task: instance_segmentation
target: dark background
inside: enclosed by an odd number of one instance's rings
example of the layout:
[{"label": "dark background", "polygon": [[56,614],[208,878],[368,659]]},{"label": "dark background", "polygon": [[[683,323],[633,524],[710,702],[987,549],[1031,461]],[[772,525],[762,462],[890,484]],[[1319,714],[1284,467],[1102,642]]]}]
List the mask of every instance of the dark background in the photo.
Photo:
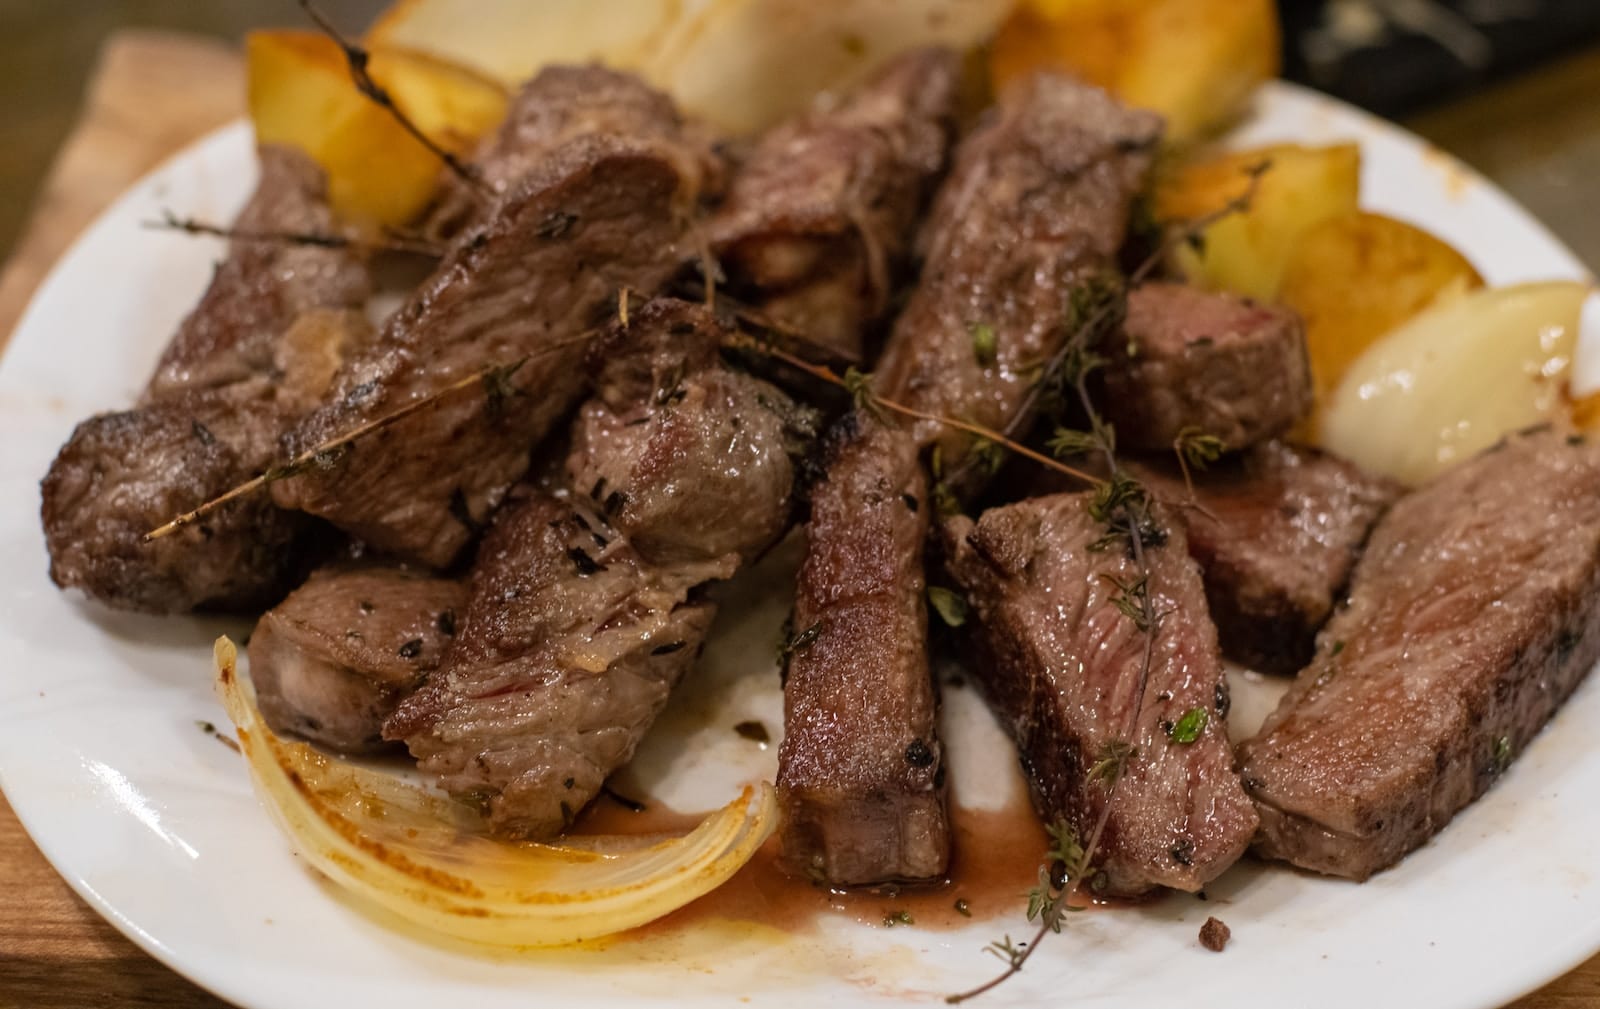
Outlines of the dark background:
[{"label": "dark background", "polygon": [[[1406,122],[1487,171],[1549,220],[1568,209],[1557,199],[1518,185],[1523,156],[1515,141],[1482,136],[1486,125],[1478,109],[1495,109],[1507,119],[1487,127],[1503,134],[1507,126],[1527,130],[1526,143],[1578,144],[1600,164],[1600,76],[1567,70],[1557,86],[1527,76],[1574,52],[1600,51],[1600,0],[1281,0],[1285,28],[1286,74]],[[305,24],[293,0],[0,0],[0,260],[10,251],[52,156],[76,118],[86,77],[102,39],[116,29],[131,26],[175,28],[238,41],[249,28]],[[319,0],[319,6],[340,24],[358,31],[386,5],[386,0]],[[1541,162],[1533,171],[1578,173],[1579,169]],[[629,0],[609,0],[622,12]],[[1566,102],[1573,107],[1550,109],[1551,102]]]}]

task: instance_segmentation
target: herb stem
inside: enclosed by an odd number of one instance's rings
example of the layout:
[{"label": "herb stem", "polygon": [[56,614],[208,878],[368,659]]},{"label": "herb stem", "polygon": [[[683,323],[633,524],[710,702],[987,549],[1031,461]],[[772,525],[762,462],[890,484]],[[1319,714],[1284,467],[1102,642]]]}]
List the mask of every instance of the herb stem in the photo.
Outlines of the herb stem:
[{"label": "herb stem", "polygon": [[406,132],[442,161],[448,169],[482,198],[491,198],[495,194],[475,167],[467,163],[426,135],[398,105],[389,92],[372,77],[368,66],[372,55],[365,48],[347,39],[329,19],[308,0],[299,0],[300,7],[322,32],[340,48],[348,65],[353,83],[361,94],[388,112]]},{"label": "herb stem", "polygon": [[171,230],[193,235],[214,236],[236,241],[289,244],[336,249],[353,249],[400,252],[439,257],[444,253],[438,245],[419,239],[395,236],[379,241],[368,241],[337,233],[307,232],[244,229],[218,225],[190,217],[180,217],[169,210],[163,210],[161,220],[140,222],[142,227],[155,230]]}]

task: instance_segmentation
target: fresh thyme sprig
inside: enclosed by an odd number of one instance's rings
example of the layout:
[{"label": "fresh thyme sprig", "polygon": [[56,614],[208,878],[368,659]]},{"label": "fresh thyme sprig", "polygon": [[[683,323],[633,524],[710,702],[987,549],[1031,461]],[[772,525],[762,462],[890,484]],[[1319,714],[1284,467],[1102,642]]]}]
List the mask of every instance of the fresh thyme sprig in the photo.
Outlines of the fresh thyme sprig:
[{"label": "fresh thyme sprig", "polygon": [[444,250],[438,245],[420,238],[392,235],[380,240],[368,240],[337,233],[242,229],[214,224],[191,217],[181,217],[168,209],[163,209],[161,219],[141,222],[142,227],[155,230],[172,230],[191,235],[215,236],[237,241],[299,245],[333,249],[401,252],[436,257],[442,256]]},{"label": "fresh thyme sprig", "polygon": [[[1089,376],[1105,362],[1094,350],[1099,337],[1119,318],[1123,303],[1120,290],[1107,297],[1098,283],[1075,293],[1068,321],[1069,333],[1009,422],[1008,435],[1033,421],[1034,412],[1047,394],[1073,398],[1090,423],[1088,432],[1058,429],[1049,446],[1061,455],[1101,455],[1109,476],[1093,482],[1096,489],[1088,507],[1091,517],[1107,526],[1107,534],[1093,546],[1099,550],[1123,542],[1138,572],[1131,581],[1112,578],[1118,591],[1112,602],[1143,634],[1144,646],[1132,692],[1129,718],[1120,737],[1106,743],[1089,770],[1088,779],[1106,791],[1089,837],[1080,846],[1076,833],[1063,821],[1049,827],[1053,843],[1040,870],[1040,884],[1029,895],[1028,919],[1039,923],[1029,942],[1015,943],[1009,935],[985,948],[1006,963],[1002,972],[981,985],[946,997],[946,1003],[958,1004],[988,992],[1021,971],[1049,932],[1059,932],[1065,911],[1070,909],[1092,867],[1113,808],[1117,788],[1138,751],[1136,746],[1160,622],[1167,614],[1156,610],[1151,594],[1146,542],[1159,542],[1164,532],[1151,516],[1151,498],[1145,488],[1119,467],[1113,427],[1102,419],[1089,394]],[[1162,245],[1129,276],[1130,286],[1146,278],[1173,245],[1190,241],[1217,220],[1248,209],[1268,164],[1252,168],[1245,192],[1221,208],[1167,235]],[[1192,454],[1180,459],[1200,466],[1212,460],[1212,443],[1197,438],[1186,440]]]},{"label": "fresh thyme sprig", "polygon": [[356,443],[452,395],[477,388],[484,395],[486,412],[493,418],[517,392],[509,380],[533,357],[556,352],[591,340],[600,330],[595,328],[574,338],[540,348],[540,352],[512,362],[490,365],[450,384],[300,453],[286,462],[273,465],[257,476],[236,486],[144,534],[142,541],[147,543],[163,538],[206,517],[225,505],[274,483],[306,472],[331,469],[351,451]]},{"label": "fresh thyme sprig", "polygon": [[373,78],[369,70],[370,52],[363,47],[347,39],[330,20],[308,0],[299,0],[299,5],[323,33],[339,47],[345,58],[354,84],[361,94],[389,113],[404,130],[443,162],[450,171],[470,187],[474,193],[483,198],[494,196],[492,188],[485,182],[477,168],[461,159],[425,134],[394,100],[390,93]]},{"label": "fresh thyme sprig", "polygon": [[[913,408],[873,392],[870,375],[850,367],[842,376],[832,368],[809,361],[772,344],[744,333],[734,333],[725,344],[729,349],[748,350],[778,360],[815,378],[849,392],[857,408],[880,419],[888,412],[933,423],[964,432],[1008,451],[1016,453],[1046,467],[1096,486],[1105,482],[1103,478],[1072,466],[1011,439],[1002,433],[976,423]],[[994,462],[991,449],[988,454],[980,452],[983,464],[992,466]]]}]

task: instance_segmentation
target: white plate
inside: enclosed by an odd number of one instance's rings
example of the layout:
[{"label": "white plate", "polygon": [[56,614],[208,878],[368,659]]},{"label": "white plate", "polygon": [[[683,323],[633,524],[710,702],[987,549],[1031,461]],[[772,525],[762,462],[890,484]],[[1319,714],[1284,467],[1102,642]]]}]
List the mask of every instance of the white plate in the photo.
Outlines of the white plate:
[{"label": "white plate", "polygon": [[[954,931],[863,926],[838,915],[801,934],[749,924],[591,949],[510,956],[439,947],[360,911],[304,870],[252,794],[241,761],[195,726],[200,719],[227,725],[211,694],[208,643],[228,622],[115,615],[58,592],[47,580],[35,485],[77,418],[132,401],[169,334],[205,286],[220,244],[139,228],[163,209],[226,221],[247,196],[254,174],[248,127],[239,123],[211,136],[138,184],[77,243],[37,294],[0,369],[0,545],[8,578],[0,592],[0,783],[38,846],[78,892],[144,949],[221,996],[257,1009],[560,1005],[623,1006],[925,1002],[988,977],[997,965],[979,950],[1003,931],[1024,934],[1020,895],[1004,917]],[[1594,859],[1600,830],[1600,759],[1590,740],[1600,717],[1600,684],[1589,682],[1488,795],[1397,868],[1359,886],[1245,862],[1212,888],[1210,903],[1176,895],[1137,910],[1077,915],[1024,972],[985,1000],[996,1007],[1068,999],[1079,1005],[1222,1007],[1393,1005],[1442,1009],[1494,1006],[1557,976],[1600,949],[1600,884]],[[1359,139],[1365,151],[1364,200],[1369,207],[1424,224],[1469,254],[1491,283],[1588,275],[1544,229],[1483,180],[1399,130],[1301,89],[1270,87],[1238,141]],[[772,773],[773,754],[733,735],[732,723],[753,716],[776,728],[782,712],[770,658],[781,608],[740,602],[725,611],[713,651],[640,760],[640,784],[678,809],[709,809],[728,798],[736,781]],[[994,807],[1015,800],[1014,757],[968,690],[949,690],[945,701],[955,788],[963,804]],[[1233,926],[1234,941],[1220,957],[1198,947],[1196,929],[1213,912]]]}]

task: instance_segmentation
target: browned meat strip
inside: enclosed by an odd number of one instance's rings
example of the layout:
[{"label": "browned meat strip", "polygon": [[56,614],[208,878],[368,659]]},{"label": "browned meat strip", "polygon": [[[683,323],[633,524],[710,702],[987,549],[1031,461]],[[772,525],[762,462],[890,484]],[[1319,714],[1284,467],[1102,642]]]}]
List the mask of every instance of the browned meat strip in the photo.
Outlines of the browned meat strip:
[{"label": "browned meat strip", "polygon": [[[53,578],[62,588],[78,588],[109,606],[155,612],[181,612],[199,608],[250,608],[275,601],[291,583],[299,534],[310,526],[303,517],[281,513],[262,496],[238,501],[178,534],[146,545],[143,534],[261,472],[277,459],[280,437],[312,403],[325,396],[333,368],[371,335],[360,309],[369,288],[365,268],[346,251],[236,239],[200,303],[182,324],[136,409],[97,416],[79,424],[42,482],[42,513]],[[267,146],[261,152],[261,183],[236,224],[249,230],[332,230],[321,173],[302,153]]]},{"label": "browned meat strip", "polygon": [[452,238],[469,225],[483,222],[497,200],[565,143],[581,136],[604,135],[630,138],[643,144],[660,144],[683,160],[675,167],[686,177],[700,180],[690,187],[710,192],[718,186],[721,168],[705,140],[685,145],[685,125],[670,98],[633,75],[596,65],[545,67],[518,90],[499,129],[480,144],[470,162],[493,196],[477,194],[453,174],[443,173],[440,196],[425,229],[435,236]]},{"label": "browned meat strip", "polygon": [[[1132,201],[1143,185],[1162,127],[1157,115],[1124,107],[1099,89],[1042,73],[1004,95],[985,122],[959,146],[951,173],[939,192],[924,230],[927,255],[919,284],[897,322],[876,376],[879,392],[929,412],[969,420],[994,429],[1025,429],[1028,420],[1017,413],[1038,378],[1038,370],[1067,336],[1072,291],[1103,280],[1123,242]],[[919,443],[937,442],[947,468],[953,468],[970,447],[970,437],[932,422],[919,422],[914,429]]]},{"label": "browned meat strip", "polygon": [[[1106,802],[1107,786],[1089,772],[1113,741],[1131,742],[1136,748],[1116,789],[1096,862],[1095,893],[1135,895],[1163,886],[1194,892],[1221,873],[1245,851],[1257,826],[1257,817],[1236,776],[1224,718],[1229,699],[1197,566],[1188,554],[1183,530],[1160,505],[1151,514],[1165,535],[1145,537],[1148,595],[1159,617],[1151,641],[1116,601],[1142,574],[1126,549],[1096,548],[1108,528],[1090,515],[1091,492],[1040,498],[988,511],[975,523],[963,516],[948,520],[943,530],[950,571],[964,590],[975,621],[972,638],[980,657],[970,668],[1020,749],[1036,807],[1048,823],[1062,818],[1083,838],[1090,836]],[[1152,661],[1141,707],[1138,683],[1148,646]],[[1180,729],[1199,724],[1198,737],[1187,743]],[[1137,730],[1127,739],[1127,727],[1137,711]]]},{"label": "browned meat strip", "polygon": [[455,623],[466,602],[466,586],[459,580],[427,577],[400,566],[323,568],[260,619],[249,641],[250,672],[262,714],[275,732],[298,735],[345,753],[365,753],[385,748],[380,729],[385,719],[439,665],[455,634]]},{"label": "browned meat strip", "polygon": [[714,615],[715,605],[689,597],[695,584],[731,573],[731,565],[656,566],[641,558],[620,534],[599,533],[608,542],[601,548],[592,537],[604,527],[601,514],[587,504],[533,492],[501,509],[483,543],[454,648],[430,683],[402,703],[383,731],[388,739],[404,739],[422,769],[455,797],[482,806],[496,832],[515,837],[547,837],[567,827],[612,771],[627,762],[679,678],[696,657]]},{"label": "browned meat strip", "polygon": [[1257,304],[1228,294],[1205,292],[1178,284],[1154,283],[1139,287],[1129,294],[1123,337],[1107,343],[1108,365],[1100,374],[1104,392],[1099,398],[1103,415],[1115,428],[1119,444],[1134,450],[1167,451],[1185,429],[1214,436],[1232,451],[1284,433],[1309,411],[1313,400],[1303,326],[1291,309]]},{"label": "browned meat strip", "polygon": [[442,397],[322,468],[273,485],[278,504],[319,515],[378,548],[440,568],[452,562],[509,488],[528,470],[530,450],[576,405],[585,387],[584,344],[615,310],[619,290],[651,291],[666,281],[684,258],[682,243],[696,182],[678,168],[683,152],[670,145],[590,135],[570,142],[509,189],[486,225],[461,236],[430,279],[391,320],[371,350],[346,366],[330,403],[310,416],[294,435],[293,448],[304,451],[492,366],[505,368],[502,379]]},{"label": "browned meat strip", "polygon": [[610,519],[641,554],[656,562],[709,561],[731,554],[744,561],[752,560],[789,528],[796,459],[809,444],[815,419],[767,383],[720,366],[718,344],[728,331],[702,306],[661,298],[635,312],[629,327],[595,349],[592,359],[600,366],[596,395],[584,406],[575,425],[569,467],[575,489],[604,488],[599,497],[618,503]]},{"label": "browned meat strip", "polygon": [[625,763],[699,649],[715,609],[695,591],[708,580],[725,578],[783,533],[792,509],[793,454],[804,431],[804,415],[776,387],[725,371],[715,350],[722,332],[703,308],[659,301],[638,311],[605,342],[599,395],[580,415],[568,467],[583,483],[582,493],[534,494],[502,511],[481,548],[456,646],[432,683],[404,704],[385,729],[388,738],[404,738],[423,768],[456,796],[484,803],[496,829],[517,836],[544,836],[564,828],[614,770]]},{"label": "browned meat strip", "polygon": [[286,589],[297,570],[294,546],[305,524],[304,517],[278,511],[263,495],[242,498],[172,536],[145,544],[145,533],[260,472],[276,458],[278,434],[288,423],[262,385],[243,385],[231,390],[193,392],[129,411],[92,417],[78,426],[42,481],[42,514],[53,579],[61,588],[76,588],[114,607],[160,613],[183,612],[197,608],[244,609],[272,602]]},{"label": "browned meat strip", "polygon": [[[258,376],[275,374],[281,336],[299,316],[316,309],[361,311],[371,289],[366,267],[348,249],[236,238],[198,305],[186,318],[164,352],[143,396],[146,404],[189,390],[217,388]],[[258,150],[261,182],[234,224],[239,231],[338,234],[327,200],[325,176],[309,157],[295,148],[267,145]]]},{"label": "browned meat strip", "polygon": [[1317,639],[1317,653],[1256,737],[1241,746],[1243,778],[1263,817],[1259,852],[1316,871],[1360,880],[1392,864],[1444,827],[1456,812],[1481,795],[1536,734],[1600,657],[1600,445],[1545,430],[1514,437],[1400,500],[1378,526],[1354,574],[1347,605],[1337,611]]},{"label": "browned meat strip", "polygon": [[1193,474],[1187,485],[1174,462],[1128,463],[1129,472],[1185,519],[1190,550],[1202,569],[1211,612],[1225,655],[1260,671],[1292,675],[1311,659],[1314,636],[1331,614],[1336,596],[1344,587],[1370,530],[1399,492],[1391,482],[1365,475],[1354,465],[1330,455],[1273,440]]},{"label": "browned meat strip", "polygon": [[779,756],[778,786],[783,808],[783,860],[792,872],[837,885],[933,878],[944,872],[949,856],[944,767],[935,722],[937,705],[928,665],[922,553],[932,510],[916,445],[907,432],[868,421],[838,430],[826,479],[813,490],[807,554],[799,574],[785,693],[785,734]]},{"label": "browned meat strip", "polygon": [[[916,456],[932,443],[952,471],[970,444],[937,423],[915,423],[898,432],[883,431],[873,419],[858,415],[828,478],[816,491],[794,625],[802,632],[819,623],[819,639],[790,657],[786,690],[786,735],[780,755],[779,792],[785,809],[783,859],[794,869],[836,884],[937,877],[948,861],[941,750],[933,725],[934,696],[926,656],[922,553],[929,503]],[[924,237],[929,250],[919,285],[894,327],[874,388],[908,406],[998,427],[1027,425],[1022,409],[1040,363],[1052,355],[1066,334],[1072,292],[1110,270],[1161,130],[1158,117],[1122,107],[1100,90],[1043,74],[1012,91],[957,151],[954,168],[936,198]],[[986,474],[974,466],[961,487],[974,489]]]},{"label": "browned meat strip", "polygon": [[712,246],[738,295],[762,307],[765,317],[851,360],[862,360],[864,331],[885,312],[893,283],[903,271],[917,217],[937,175],[943,170],[955,114],[958,61],[952,52],[934,49],[914,51],[891,61],[853,93],[791,119],[765,134],[733,179],[728,198],[709,224]]}]

